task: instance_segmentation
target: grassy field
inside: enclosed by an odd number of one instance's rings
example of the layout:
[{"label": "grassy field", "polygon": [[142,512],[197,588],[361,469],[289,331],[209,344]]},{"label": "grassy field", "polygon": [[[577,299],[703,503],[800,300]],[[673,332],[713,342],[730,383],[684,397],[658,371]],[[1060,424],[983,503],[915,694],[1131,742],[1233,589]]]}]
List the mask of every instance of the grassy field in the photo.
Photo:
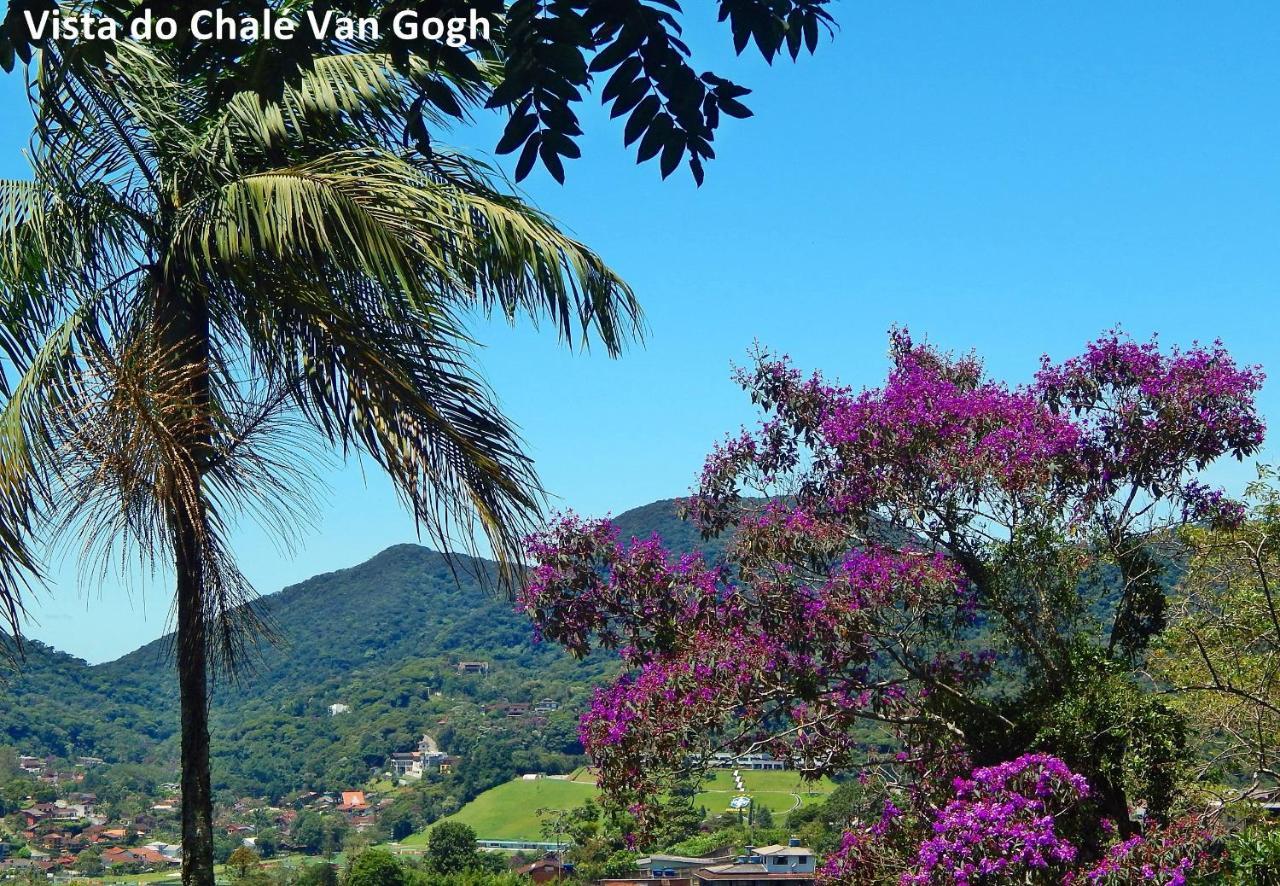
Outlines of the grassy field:
[{"label": "grassy field", "polygon": [[[182,872],[175,870],[141,874],[133,874],[113,876],[108,875],[98,878],[85,878],[85,882],[96,884],[143,884],[169,882],[180,882]],[[223,871],[222,866],[216,866],[215,875],[218,879],[222,879]]]},{"label": "grassy field", "polygon": [[[96,886],[122,886],[136,884],[179,883],[181,878],[180,870],[167,870],[152,873],[138,874],[107,875],[102,877],[82,878],[83,882]],[[273,867],[280,866],[293,868],[303,864],[309,864],[327,861],[340,865],[345,861],[342,852],[327,859],[320,857],[310,857],[299,855],[281,855],[262,863],[263,870],[270,871]],[[214,865],[215,881],[220,884],[231,883],[234,874],[223,865]]]},{"label": "grassy field", "polygon": [[[580,805],[584,800],[596,796],[598,792],[593,783],[544,778],[528,781],[519,779],[508,782],[483,793],[447,820],[461,822],[470,825],[480,839],[509,840],[540,840],[540,820],[536,813],[539,808],[567,809]],[[410,846],[426,844],[426,832],[420,832],[402,840],[402,845]]]},{"label": "grassy field", "polygon": [[[794,808],[822,801],[834,788],[834,784],[825,778],[816,782],[803,782],[795,771],[762,771],[742,770],[741,774],[746,792],[758,806],[768,807],[772,812],[785,814]],[[730,799],[737,795],[732,774],[729,770],[715,770],[703,784],[696,801],[712,812],[726,811]]]},{"label": "grassy field", "polygon": [[[509,840],[540,840],[540,821],[536,813],[539,808],[569,809],[598,794],[588,770],[580,770],[567,779],[513,780],[483,793],[448,820],[459,821],[471,826],[480,839]],[[799,806],[820,802],[835,787],[828,779],[813,783],[803,783],[794,771],[742,771],[745,790],[758,805],[768,807],[772,812],[783,814]],[[695,802],[713,813],[727,810],[730,799],[737,795],[731,772],[717,769],[704,784]],[[419,832],[401,841],[405,847],[422,846],[427,842],[427,832]]]}]

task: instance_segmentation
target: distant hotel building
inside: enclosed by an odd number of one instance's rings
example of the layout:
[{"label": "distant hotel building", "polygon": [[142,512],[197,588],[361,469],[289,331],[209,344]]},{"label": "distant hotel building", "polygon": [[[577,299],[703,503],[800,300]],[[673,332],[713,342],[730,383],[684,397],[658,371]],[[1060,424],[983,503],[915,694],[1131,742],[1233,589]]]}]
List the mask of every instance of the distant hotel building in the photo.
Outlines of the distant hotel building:
[{"label": "distant hotel building", "polygon": [[736,754],[725,752],[717,752],[711,756],[711,765],[715,768],[753,770],[785,770],[789,768],[787,762],[772,757],[769,753],[763,752]]}]

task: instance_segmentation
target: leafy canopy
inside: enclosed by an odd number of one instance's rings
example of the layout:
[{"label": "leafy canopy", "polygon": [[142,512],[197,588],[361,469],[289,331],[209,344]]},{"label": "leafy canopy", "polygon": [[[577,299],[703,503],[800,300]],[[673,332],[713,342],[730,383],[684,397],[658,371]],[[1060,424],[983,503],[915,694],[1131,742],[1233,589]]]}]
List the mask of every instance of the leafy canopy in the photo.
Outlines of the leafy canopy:
[{"label": "leafy canopy", "polygon": [[1248,487],[1249,519],[1230,527],[1190,526],[1181,533],[1189,552],[1187,568],[1172,596],[1168,627],[1160,637],[1150,666],[1156,677],[1206,738],[1205,783],[1220,785],[1223,801],[1273,796],[1280,784],[1280,598],[1280,490],[1275,486],[1276,469],[1263,466],[1259,479]]},{"label": "leafy canopy", "polygon": [[[94,3],[62,2],[65,11],[89,8],[125,23],[146,12],[173,17],[181,27],[172,45],[176,76],[184,81],[197,74],[217,100],[245,92],[274,103],[312,71],[317,60],[342,55],[386,54],[399,74],[414,77],[402,130],[425,154],[438,132],[439,116],[463,118],[468,90],[483,89],[485,106],[509,115],[498,152],[519,152],[517,179],[523,179],[538,161],[560,182],[564,179],[564,160],[580,157],[581,126],[575,107],[596,89],[614,118],[625,117],[625,144],[637,144],[637,163],[657,158],[664,179],[684,160],[698,184],[704,179],[704,163],[715,156],[712,143],[723,117],[745,118],[752,113],[740,100],[751,91],[710,71],[698,72],[682,33],[683,10],[677,0],[279,0],[100,0]],[[753,44],[765,60],[817,50],[821,34],[835,29],[826,0],[716,0],[717,19],[728,26],[738,54]],[[266,7],[301,19],[307,11],[376,18],[379,36],[344,40],[333,30],[321,37],[302,27],[292,40],[195,40],[188,25],[197,11],[217,9],[232,17],[260,16]],[[427,39],[397,37],[392,22],[405,13],[446,18],[479,15],[492,24],[487,33],[469,34],[465,45],[455,47]],[[0,27],[0,63],[10,71],[18,58],[28,62],[37,48],[23,15],[59,8],[58,0],[13,0]],[[88,44],[89,52],[106,57],[104,46]]]},{"label": "leafy canopy", "polygon": [[1134,669],[1165,618],[1162,573],[1172,529],[1194,521],[1238,522],[1240,508],[1198,480],[1198,471],[1219,457],[1257,452],[1264,432],[1253,401],[1263,379],[1257,367],[1239,367],[1221,345],[1168,350],[1113,332],[1089,344],[1082,355],[1057,363],[1046,358],[1031,384],[1013,388],[987,376],[976,356],[945,354],[898,331],[892,335],[890,372],[882,386],[856,392],[764,352],[737,377],[764,415],[758,427],[724,440],[710,454],[687,509],[707,534],[733,531],[722,563],[666,551],[659,538],[625,540],[609,522],[561,518],[529,544],[537,565],[522,602],[542,633],[580,655],[598,646],[619,650],[625,673],[597,694],[580,730],[608,799],[635,812],[642,831],[652,824],[654,802],[716,752],[767,751],[812,777],[855,769],[899,803],[927,807],[972,765],[1001,765],[1029,751],[1053,753],[1091,784],[1093,802],[1125,828],[1130,798],[1144,798],[1154,817],[1169,811],[1187,751],[1182,721],[1144,688]]},{"label": "leafy canopy", "polygon": [[[233,664],[254,621],[249,587],[222,540],[229,523],[247,514],[287,539],[304,521],[316,458],[329,449],[363,454],[385,470],[424,529],[448,550],[484,530],[508,580],[512,578],[520,535],[540,505],[537,481],[516,434],[475,371],[467,315],[547,320],[567,343],[594,335],[612,355],[639,329],[639,308],[629,288],[596,255],[510,192],[490,168],[443,148],[426,157],[400,145],[401,127],[425,70],[418,61],[404,69],[386,54],[356,53],[319,58],[272,103],[244,91],[219,102],[200,80],[181,77],[177,53],[122,41],[99,59],[85,45],[47,47],[38,55],[31,91],[37,123],[30,180],[0,182],[0,352],[0,601],[14,634],[19,628],[24,582],[40,572],[33,540],[76,540],[104,567],[127,555],[149,566],[174,546],[175,519],[196,524],[211,644],[220,663]],[[475,104],[484,92],[459,81],[459,93]]]}]

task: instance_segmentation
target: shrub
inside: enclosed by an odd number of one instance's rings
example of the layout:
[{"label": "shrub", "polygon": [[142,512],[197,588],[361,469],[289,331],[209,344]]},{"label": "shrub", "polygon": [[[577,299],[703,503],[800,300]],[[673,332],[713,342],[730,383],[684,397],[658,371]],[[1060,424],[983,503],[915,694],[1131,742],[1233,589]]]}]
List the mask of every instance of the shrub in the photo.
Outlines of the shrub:
[{"label": "shrub", "polygon": [[1280,883],[1280,830],[1256,828],[1234,836],[1227,842],[1227,883],[1242,885],[1251,884],[1258,886],[1275,886]]}]

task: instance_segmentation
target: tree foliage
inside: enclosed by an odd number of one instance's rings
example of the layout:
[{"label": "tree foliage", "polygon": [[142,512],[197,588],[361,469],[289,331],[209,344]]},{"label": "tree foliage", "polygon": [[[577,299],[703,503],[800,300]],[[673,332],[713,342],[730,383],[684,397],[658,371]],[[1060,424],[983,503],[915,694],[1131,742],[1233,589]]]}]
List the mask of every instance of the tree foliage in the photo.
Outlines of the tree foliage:
[{"label": "tree foliage", "polygon": [[261,865],[261,856],[251,847],[242,845],[235,849],[226,861],[226,865],[232,872],[238,880],[247,880]]},{"label": "tree foliage", "polygon": [[[712,143],[723,117],[744,118],[752,114],[741,99],[751,91],[710,71],[699,72],[683,36],[681,4],[670,0],[450,0],[429,3],[410,0],[346,0],[342,2],[264,3],[259,0],[172,0],[162,3],[115,0],[91,5],[123,25],[146,13],[173,16],[180,30],[171,47],[180,79],[199,77],[215,102],[246,92],[275,103],[313,71],[318,60],[335,56],[387,55],[412,87],[399,125],[424,154],[432,151],[432,138],[448,120],[465,117],[471,96],[482,93],[484,105],[509,117],[497,151],[519,153],[516,176],[522,179],[539,161],[556,180],[564,180],[564,160],[579,157],[581,129],[576,107],[595,91],[614,118],[625,117],[625,143],[637,143],[637,162],[657,158],[664,178],[686,160],[695,180],[702,183],[705,162],[715,156]],[[816,51],[823,32],[831,33],[835,25],[824,0],[717,0],[716,11],[740,54],[752,43],[765,60]],[[335,12],[378,20],[378,33],[374,38],[344,39],[335,30],[320,38],[304,27],[292,40],[196,40],[188,27],[197,11],[217,9],[236,18],[286,9],[294,16]],[[475,13],[491,23],[487,33],[469,34],[464,46],[397,36],[392,22],[407,13],[447,18]],[[28,62],[38,48],[23,17],[59,7],[57,0],[13,0],[0,27],[0,62],[10,71],[18,58]],[[86,48],[100,64],[108,50],[90,43]],[[63,2],[68,13],[89,4]]]},{"label": "tree foliage", "polygon": [[977,357],[948,355],[896,332],[886,384],[860,393],[797,370],[765,352],[737,376],[766,418],[712,451],[688,508],[707,534],[733,529],[725,563],[669,554],[657,539],[625,541],[607,522],[564,518],[530,543],[537,565],[523,604],[543,633],[581,655],[598,645],[619,650],[626,672],[598,693],[581,729],[610,799],[637,812],[643,831],[647,806],[716,751],[766,750],[812,776],[855,769],[902,805],[925,809],[944,801],[952,777],[1034,753],[1053,753],[1088,781],[1095,810],[1127,831],[1131,800],[1145,799],[1154,819],[1169,814],[1177,775],[1188,754],[1181,720],[1144,686],[1133,668],[1163,619],[1159,570],[1168,557],[1172,528],[1198,521],[1237,522],[1240,508],[1200,482],[1197,473],[1220,456],[1246,457],[1260,447],[1264,430],[1254,404],[1261,371],[1237,365],[1221,345],[1168,351],[1114,332],[1090,344],[1081,356],[1057,363],[1046,358],[1033,382],[1015,389],[987,377]]},{"label": "tree foliage", "polygon": [[425,861],[429,870],[440,875],[456,874],[479,867],[479,853],[475,831],[469,826],[460,822],[442,821],[431,828]]},{"label": "tree foliage", "polygon": [[345,878],[345,886],[406,886],[407,881],[403,867],[391,853],[384,849],[367,849],[357,855],[351,862]]},{"label": "tree foliage", "polygon": [[1187,526],[1181,534],[1189,549],[1188,565],[1172,598],[1169,626],[1162,635],[1151,665],[1155,677],[1174,695],[1174,704],[1189,715],[1206,740],[1205,768],[1225,790],[1223,800],[1272,795],[1280,786],[1280,599],[1280,490],[1276,489],[1274,468],[1262,468],[1260,479],[1249,487],[1250,512],[1247,521],[1232,527]]}]

